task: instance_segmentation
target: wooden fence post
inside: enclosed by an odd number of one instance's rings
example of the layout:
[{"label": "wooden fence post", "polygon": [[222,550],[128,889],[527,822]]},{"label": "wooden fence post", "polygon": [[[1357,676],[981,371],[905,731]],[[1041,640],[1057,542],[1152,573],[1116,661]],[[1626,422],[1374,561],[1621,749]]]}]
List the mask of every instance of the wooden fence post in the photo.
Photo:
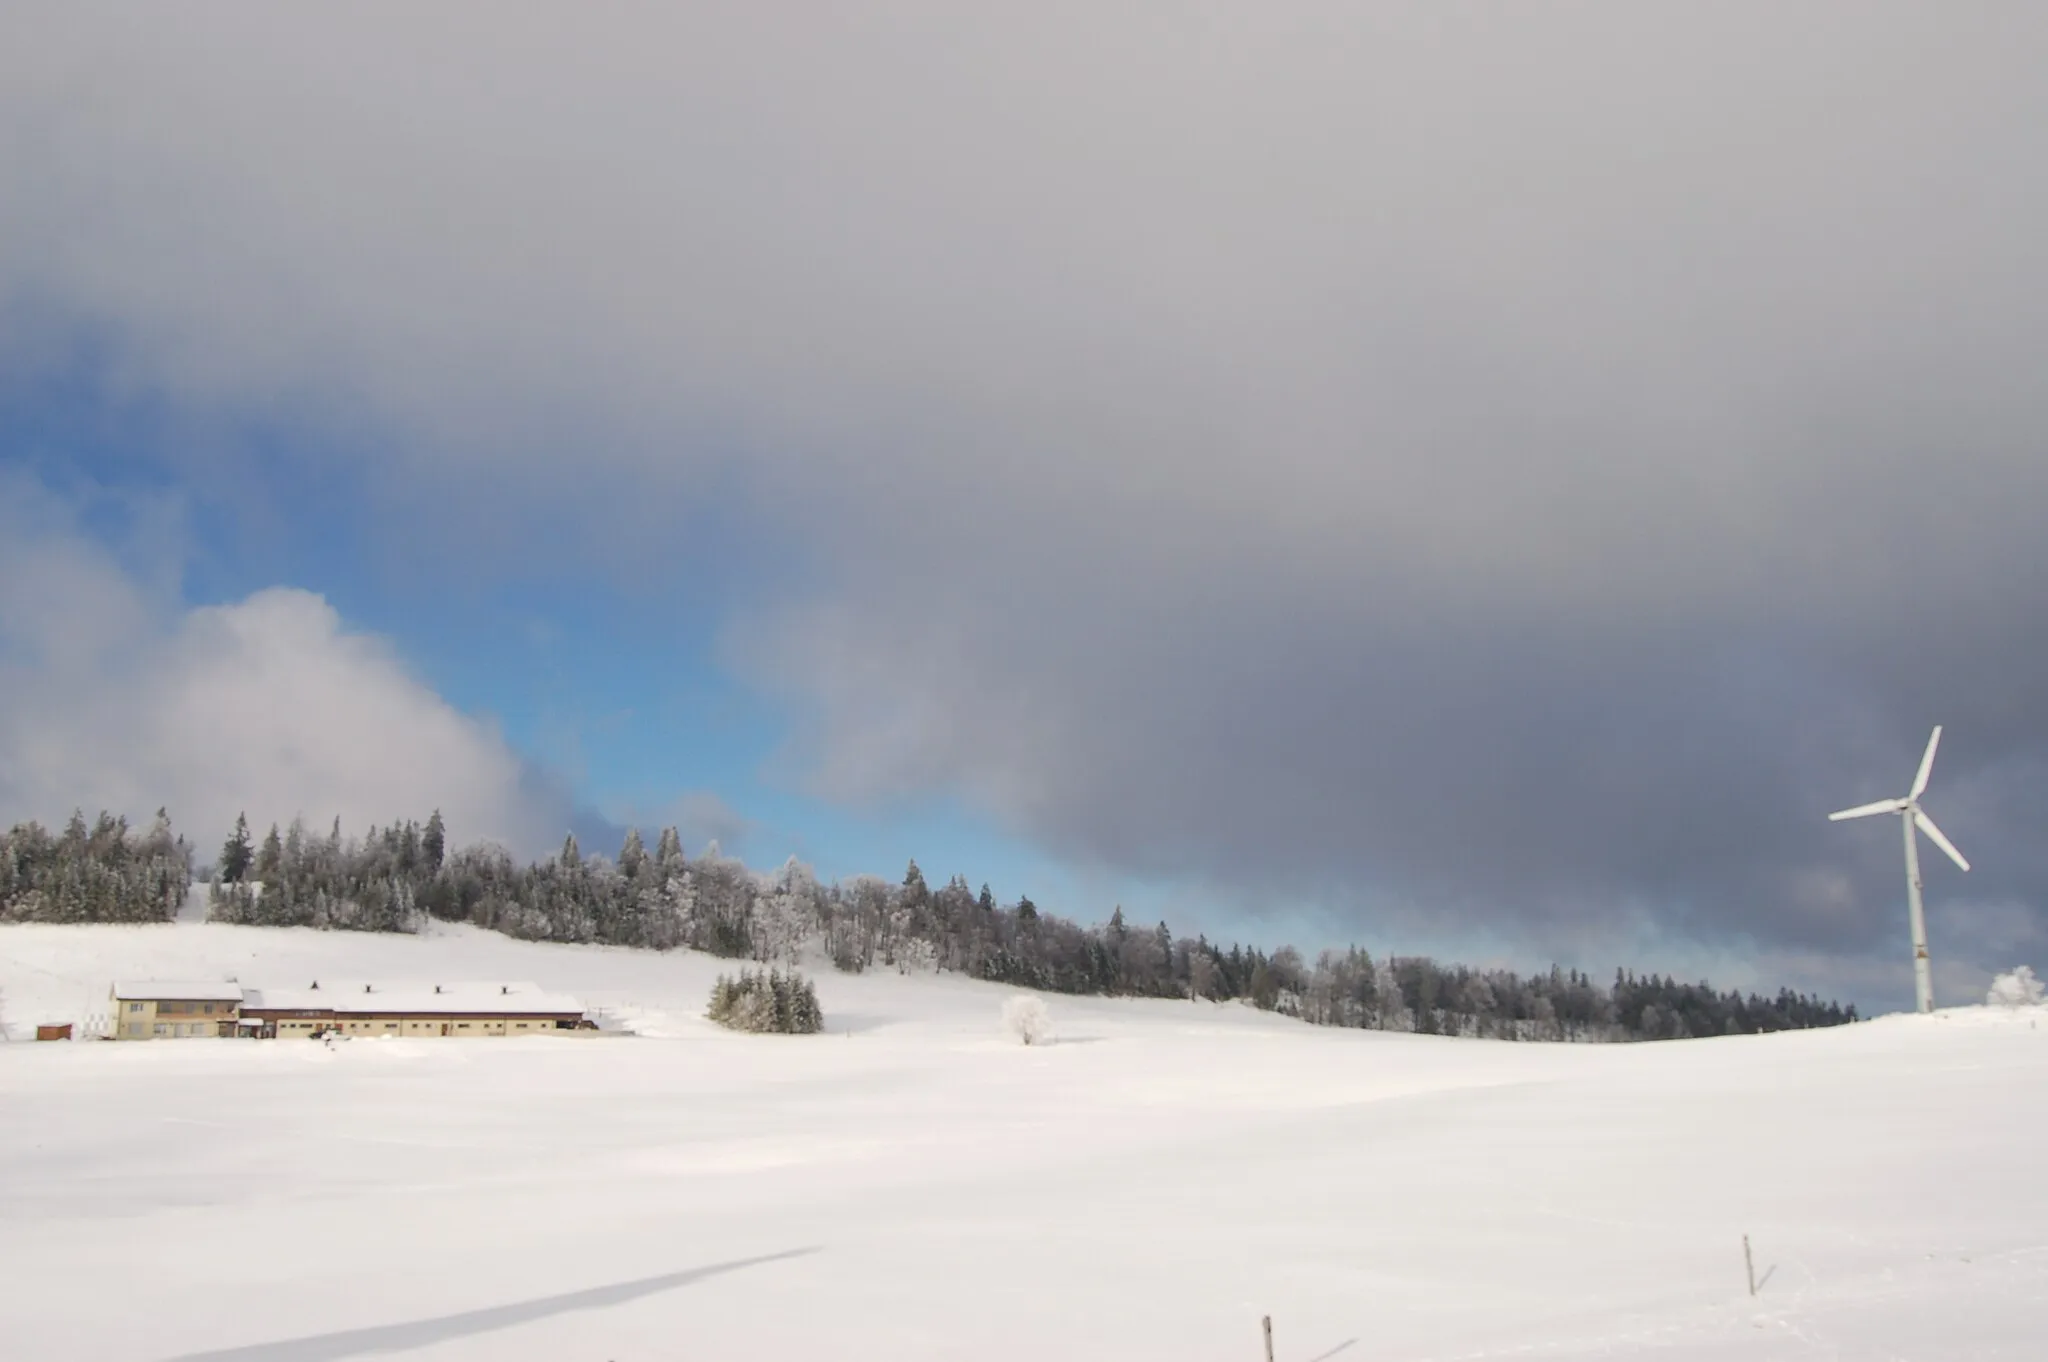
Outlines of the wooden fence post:
[{"label": "wooden fence post", "polygon": [[1754,1297],[1757,1291],[1753,1260],[1749,1237],[1746,1233],[1743,1237],[1743,1244],[1749,1296]]},{"label": "wooden fence post", "polygon": [[1274,1362],[1272,1327],[1271,1316],[1262,1316],[1262,1326],[1264,1341],[1265,1362]]}]

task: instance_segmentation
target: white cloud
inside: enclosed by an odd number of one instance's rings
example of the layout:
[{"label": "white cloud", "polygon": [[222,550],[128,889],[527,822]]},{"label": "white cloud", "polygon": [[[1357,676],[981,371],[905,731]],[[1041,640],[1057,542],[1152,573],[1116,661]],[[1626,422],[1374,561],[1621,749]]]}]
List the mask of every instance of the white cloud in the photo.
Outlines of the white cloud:
[{"label": "white cloud", "polygon": [[488,837],[529,852],[558,840],[567,812],[490,725],[455,709],[412,674],[385,641],[350,629],[318,594],[280,586],[238,602],[187,609],[166,598],[176,594],[124,568],[114,554],[70,523],[65,507],[21,479],[8,479],[0,530],[0,819],[61,821],[72,808],[113,810],[141,820],[161,804],[205,854],[243,810],[257,827],[301,815],[318,828],[338,814],[348,832],[441,808],[458,843]]}]

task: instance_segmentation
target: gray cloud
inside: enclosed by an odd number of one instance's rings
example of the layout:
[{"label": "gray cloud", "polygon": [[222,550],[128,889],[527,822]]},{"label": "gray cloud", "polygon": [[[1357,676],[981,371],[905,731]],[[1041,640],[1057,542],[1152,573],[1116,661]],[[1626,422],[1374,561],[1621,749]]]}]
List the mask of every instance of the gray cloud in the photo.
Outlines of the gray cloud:
[{"label": "gray cloud", "polygon": [[1675,14],[1626,5],[1380,10],[1293,4],[777,13],[711,5],[624,26],[500,5],[487,29],[411,10],[312,23],[289,15],[19,19],[0,52],[0,304],[111,333],[117,381],[191,407],[319,420],[393,483],[484,489],[493,514],[574,522],[564,556],[663,555],[675,508],[704,508],[809,569],[731,631],[728,655],[807,716],[798,756],[841,798],[950,787],[1063,853],[1152,873],[1191,870],[1254,901],[1300,895],[1518,936],[1535,952],[1651,914],[1676,940],[1864,956],[1896,945],[1891,840],[1820,816],[1906,779],[1928,723],[1952,725],[1934,803],[1982,872],[1940,888],[1966,956],[2037,944],[2048,865],[2031,850],[2048,760],[2048,652],[2031,623],[2048,592],[2037,530],[2047,509],[2048,185],[2035,144],[2048,119],[2048,20],[2020,7],[1841,4]]}]

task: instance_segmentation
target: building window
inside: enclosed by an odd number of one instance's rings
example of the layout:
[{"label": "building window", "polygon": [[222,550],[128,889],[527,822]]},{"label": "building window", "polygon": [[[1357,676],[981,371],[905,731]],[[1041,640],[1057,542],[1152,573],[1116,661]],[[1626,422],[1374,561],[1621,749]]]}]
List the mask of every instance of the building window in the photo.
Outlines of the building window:
[{"label": "building window", "polygon": [[156,1023],[153,1028],[153,1034],[160,1036],[167,1034],[167,1028],[165,1024],[161,1023]]},{"label": "building window", "polygon": [[140,1002],[131,1002],[127,1004],[129,1013],[139,1013],[143,1011],[144,1004]]}]

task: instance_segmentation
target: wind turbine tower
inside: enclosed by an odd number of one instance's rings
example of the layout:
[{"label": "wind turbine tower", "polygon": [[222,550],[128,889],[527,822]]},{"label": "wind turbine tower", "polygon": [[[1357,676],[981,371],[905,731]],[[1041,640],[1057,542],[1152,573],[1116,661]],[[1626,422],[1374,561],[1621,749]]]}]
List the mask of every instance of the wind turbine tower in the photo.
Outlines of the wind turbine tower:
[{"label": "wind turbine tower", "polygon": [[1914,951],[1914,973],[1917,1008],[1922,1013],[1932,1012],[1934,1005],[1922,894],[1922,881],[1917,848],[1917,833],[1923,832],[1964,871],[1970,870],[1969,863],[1920,807],[1918,801],[1927,788],[1942,729],[1938,724],[1933,730],[1920,766],[1907,796],[1884,800],[1830,814],[1831,822],[1889,813],[1901,815],[1907,876],[1909,918]]}]

